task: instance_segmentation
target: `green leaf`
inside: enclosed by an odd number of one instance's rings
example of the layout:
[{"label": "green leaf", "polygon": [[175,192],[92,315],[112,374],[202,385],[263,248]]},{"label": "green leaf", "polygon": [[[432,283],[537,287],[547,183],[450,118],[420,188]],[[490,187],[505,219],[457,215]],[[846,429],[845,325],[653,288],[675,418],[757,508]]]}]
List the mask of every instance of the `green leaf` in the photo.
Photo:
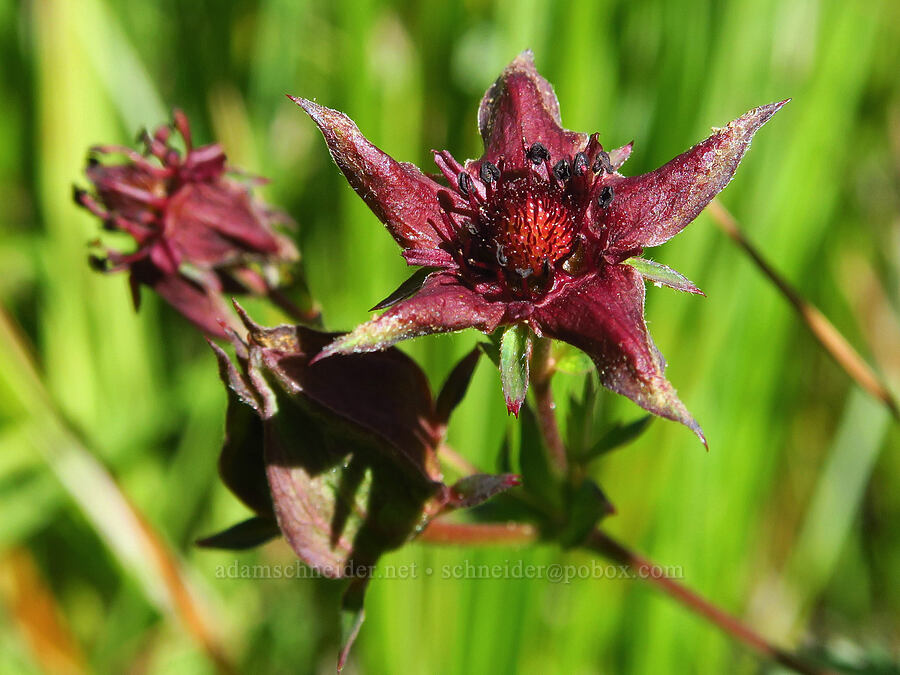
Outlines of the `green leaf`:
[{"label": "green leaf", "polygon": [[615,449],[636,440],[647,428],[653,419],[654,415],[647,415],[627,424],[618,423],[603,435],[599,441],[585,454],[586,461],[594,459]]},{"label": "green leaf", "polygon": [[428,276],[435,268],[424,267],[418,269],[395,290],[388,296],[373,307],[369,311],[379,311],[387,309],[408,298],[420,290]]},{"label": "green leaf", "polygon": [[555,366],[556,371],[566,374],[573,375],[580,375],[588,373],[594,368],[593,362],[587,354],[580,350],[573,350],[558,360]]},{"label": "green leaf", "polygon": [[595,378],[592,374],[585,377],[581,397],[570,395],[566,424],[566,446],[571,457],[577,460],[584,457],[593,444],[596,437],[595,428],[599,412],[598,397],[599,390]]},{"label": "green leaf", "polygon": [[521,419],[521,431],[519,455],[520,470],[524,487],[527,493],[535,497],[539,503],[544,503],[554,511],[558,511],[562,506],[561,484],[557,473],[550,462],[548,451],[543,442],[534,413],[527,404],[522,410]]},{"label": "green leaf", "polygon": [[577,487],[571,486],[567,499],[567,523],[558,535],[559,543],[564,547],[579,546],[602,518],[615,512],[614,508],[600,487],[592,480],[586,479]]},{"label": "green leaf", "polygon": [[517,417],[527,392],[528,386],[530,361],[533,349],[532,332],[525,324],[516,324],[508,328],[503,332],[500,349],[500,363],[501,381],[508,411]]},{"label": "green leaf", "polygon": [[623,262],[633,267],[646,279],[658,286],[663,285],[681,291],[701,295],[705,295],[701,290],[682,274],[669,267],[651,260],[638,257],[632,257]]},{"label": "green leaf", "polygon": [[336,668],[338,675],[343,671],[350,651],[358,635],[365,618],[364,603],[364,597],[368,582],[368,577],[354,578],[344,593],[342,600],[340,620],[341,624],[341,645]]}]

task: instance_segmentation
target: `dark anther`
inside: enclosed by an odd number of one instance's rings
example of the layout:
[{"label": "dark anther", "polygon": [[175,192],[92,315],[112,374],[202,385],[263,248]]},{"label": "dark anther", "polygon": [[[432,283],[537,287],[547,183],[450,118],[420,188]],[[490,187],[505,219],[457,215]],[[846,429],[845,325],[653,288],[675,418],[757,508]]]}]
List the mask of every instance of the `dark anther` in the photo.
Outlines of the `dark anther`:
[{"label": "dark anther", "polygon": [[74,185],[72,194],[74,202],[79,205],[83,205],[83,200],[86,195],[86,191]]},{"label": "dark anther", "polygon": [[613,173],[613,168],[608,153],[602,150],[601,150],[595,160],[592,168],[595,173],[599,173],[603,171],[607,173]]},{"label": "dark anther", "polygon": [[587,168],[589,163],[587,157],[584,152],[580,152],[575,155],[573,169],[573,174],[576,176],[581,176]]},{"label": "dark anther", "polygon": [[457,181],[459,190],[463,196],[468,197],[471,192],[472,185],[472,181],[469,175],[465,172],[461,172],[458,176]]},{"label": "dark anther", "polygon": [[499,168],[491,162],[485,161],[481,164],[479,173],[482,183],[489,184],[499,179],[501,174]]},{"label": "dark anther", "polygon": [[550,158],[549,152],[545,146],[539,142],[535,142],[527,151],[526,155],[529,160],[536,165],[538,165]]},{"label": "dark anther", "polygon": [[92,155],[87,158],[87,163],[89,167],[94,167],[100,164],[100,160],[95,156]]},{"label": "dark anther", "polygon": [[562,159],[554,165],[553,170],[554,175],[561,181],[567,180],[571,175],[571,167],[569,161],[565,159]]},{"label": "dark anther", "polygon": [[599,206],[604,209],[608,207],[613,200],[614,196],[614,192],[612,187],[608,186],[604,186],[601,191],[597,201]]}]

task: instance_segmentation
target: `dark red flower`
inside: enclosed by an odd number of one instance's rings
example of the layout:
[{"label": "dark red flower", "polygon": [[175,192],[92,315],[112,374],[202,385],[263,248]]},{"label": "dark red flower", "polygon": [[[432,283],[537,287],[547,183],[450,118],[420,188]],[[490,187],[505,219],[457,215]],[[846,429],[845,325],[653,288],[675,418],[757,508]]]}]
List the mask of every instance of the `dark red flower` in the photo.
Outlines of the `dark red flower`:
[{"label": "dark red flower", "polygon": [[659,245],[678,233],[729,183],[754,134],[786,101],[756,108],[651,173],[625,178],[617,171],[631,153],[631,145],[605,152],[597,136],[562,129],[557,99],[550,84],[536,72],[530,51],[514,60],[484,95],[477,118],[486,150],[481,159],[459,163],[446,150],[433,154],[447,185],[440,184],[409,163],[398,162],[370,143],[346,115],[301,98],[293,98],[320,127],[333,157],[348,180],[401,245],[408,264],[431,268],[427,277],[396,295],[387,311],[327,346],[324,355],[379,350],[406,338],[473,327],[488,333],[503,325],[525,323],[539,336],[561,339],[589,353],[604,385],[653,413],[686,424],[703,440],[702,432],[664,375],[665,362],[648,333],[644,318],[644,278],[692,292],[700,292],[688,280],[668,268],[637,257],[647,247]]},{"label": "dark red flower", "polygon": [[[286,217],[253,200],[248,185],[229,178],[225,155],[218,143],[194,148],[187,119],[181,111],[175,111],[173,127],[161,126],[152,136],[144,133],[145,154],[120,146],[95,146],[85,172],[96,194],[75,188],[75,201],[103,220],[105,229],[129,233],[138,247],[129,254],[107,249],[105,258],[91,259],[103,271],[129,270],[135,306],[139,303],[139,285],[147,285],[159,293],[172,306],[211,335],[224,336],[220,322],[231,313],[221,298],[222,291],[264,293],[270,284],[278,263],[297,260],[297,252],[290,239],[272,229],[275,222],[290,222]],[[127,159],[123,164],[102,164],[96,155],[121,154]],[[182,137],[186,150],[183,155],[170,143],[173,129]]]}]

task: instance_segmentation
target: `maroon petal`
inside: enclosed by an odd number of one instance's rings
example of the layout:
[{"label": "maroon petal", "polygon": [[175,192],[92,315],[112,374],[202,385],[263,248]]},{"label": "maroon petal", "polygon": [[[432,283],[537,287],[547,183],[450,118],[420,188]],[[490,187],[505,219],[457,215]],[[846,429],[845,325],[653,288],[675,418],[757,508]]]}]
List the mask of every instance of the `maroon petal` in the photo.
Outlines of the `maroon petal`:
[{"label": "maroon petal", "polygon": [[588,134],[573,132],[562,128],[558,101],[550,83],[539,74],[534,66],[533,53],[527,49],[509,64],[501,75],[484,95],[479,108],[478,121],[485,148],[484,160],[496,163],[502,156],[508,164],[525,164],[523,148],[539,141],[549,150],[551,160],[570,158],[588,143]]},{"label": "maroon petal", "polygon": [[232,314],[220,295],[212,288],[206,288],[199,283],[180,274],[163,274],[147,259],[136,262],[131,268],[132,284],[141,284],[149,286],[176,310],[200,328],[203,332],[212,337],[223,338],[227,336],[222,326],[222,322],[228,322]]},{"label": "maroon petal", "polygon": [[335,354],[346,354],[382,350],[401,340],[431,334],[451,332],[473,327],[486,333],[493,332],[503,318],[505,309],[503,303],[487,301],[482,295],[460,283],[453,273],[440,272],[430,275],[419,292],[394,306],[379,317],[361,325],[351,332],[340,337],[323,349],[318,358],[323,358]]},{"label": "maroon petal", "polygon": [[434,224],[441,223],[441,210],[437,197],[440,190],[463,206],[462,202],[412,164],[397,161],[369,142],[351,119],[342,113],[319,105],[306,99],[290,96],[293,101],[306,111],[321,130],[334,160],[352,186],[376,215],[387,227],[392,236],[405,248],[429,249],[437,247],[441,241]]},{"label": "maroon petal", "polygon": [[166,210],[165,227],[168,238],[185,259],[196,265],[220,266],[235,262],[247,255],[270,258],[283,256],[288,251],[297,254],[285,237],[277,235],[269,226],[267,216],[256,209],[247,190],[240,186],[220,181],[216,183],[193,183],[184,185],[173,195]]},{"label": "maroon petal", "polygon": [[612,201],[600,219],[610,233],[610,248],[614,251],[625,251],[659,245],[677,234],[701,212],[705,207],[731,180],[756,131],[785,104],[787,100],[753,109],[686,152],[654,171],[640,176],[626,178],[612,177],[607,184],[615,191]]},{"label": "maroon petal", "polygon": [[595,363],[602,384],[613,391],[626,396],[650,412],[686,425],[706,444],[705,438],[699,426],[678,398],[674,389],[664,376],[665,362],[649,335],[644,319],[644,281],[640,274],[628,265],[610,265],[594,276],[572,284],[549,302],[536,310],[532,320],[545,335],[567,342],[585,351]]}]

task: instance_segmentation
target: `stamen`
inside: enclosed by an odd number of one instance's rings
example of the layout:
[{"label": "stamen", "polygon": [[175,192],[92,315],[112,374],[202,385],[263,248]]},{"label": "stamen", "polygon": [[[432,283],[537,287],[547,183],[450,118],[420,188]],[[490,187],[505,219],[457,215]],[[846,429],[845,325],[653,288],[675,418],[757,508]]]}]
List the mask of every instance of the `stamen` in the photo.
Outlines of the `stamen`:
[{"label": "stamen", "polygon": [[567,159],[562,159],[554,165],[553,172],[556,178],[561,181],[567,180],[571,175],[571,165]]},{"label": "stamen", "polygon": [[611,164],[610,158],[607,152],[601,150],[596,157],[592,168],[595,173],[605,172],[611,174],[613,173],[613,168]]},{"label": "stamen", "polygon": [[578,152],[574,157],[573,174],[576,176],[582,176],[586,170],[589,164],[587,156],[582,152]]},{"label": "stamen", "polygon": [[597,201],[599,206],[604,209],[605,209],[610,205],[613,200],[614,196],[614,189],[610,186],[604,186],[601,191]]},{"label": "stamen", "polygon": [[486,185],[499,180],[501,173],[500,169],[492,163],[484,160],[481,165],[479,173],[481,179]]},{"label": "stamen", "polygon": [[540,165],[541,163],[550,159],[550,154],[546,147],[538,141],[530,147],[526,153],[526,157],[535,165]]},{"label": "stamen", "polygon": [[457,182],[460,193],[467,198],[470,194],[472,189],[472,181],[469,175],[464,172],[460,172],[457,178]]}]

